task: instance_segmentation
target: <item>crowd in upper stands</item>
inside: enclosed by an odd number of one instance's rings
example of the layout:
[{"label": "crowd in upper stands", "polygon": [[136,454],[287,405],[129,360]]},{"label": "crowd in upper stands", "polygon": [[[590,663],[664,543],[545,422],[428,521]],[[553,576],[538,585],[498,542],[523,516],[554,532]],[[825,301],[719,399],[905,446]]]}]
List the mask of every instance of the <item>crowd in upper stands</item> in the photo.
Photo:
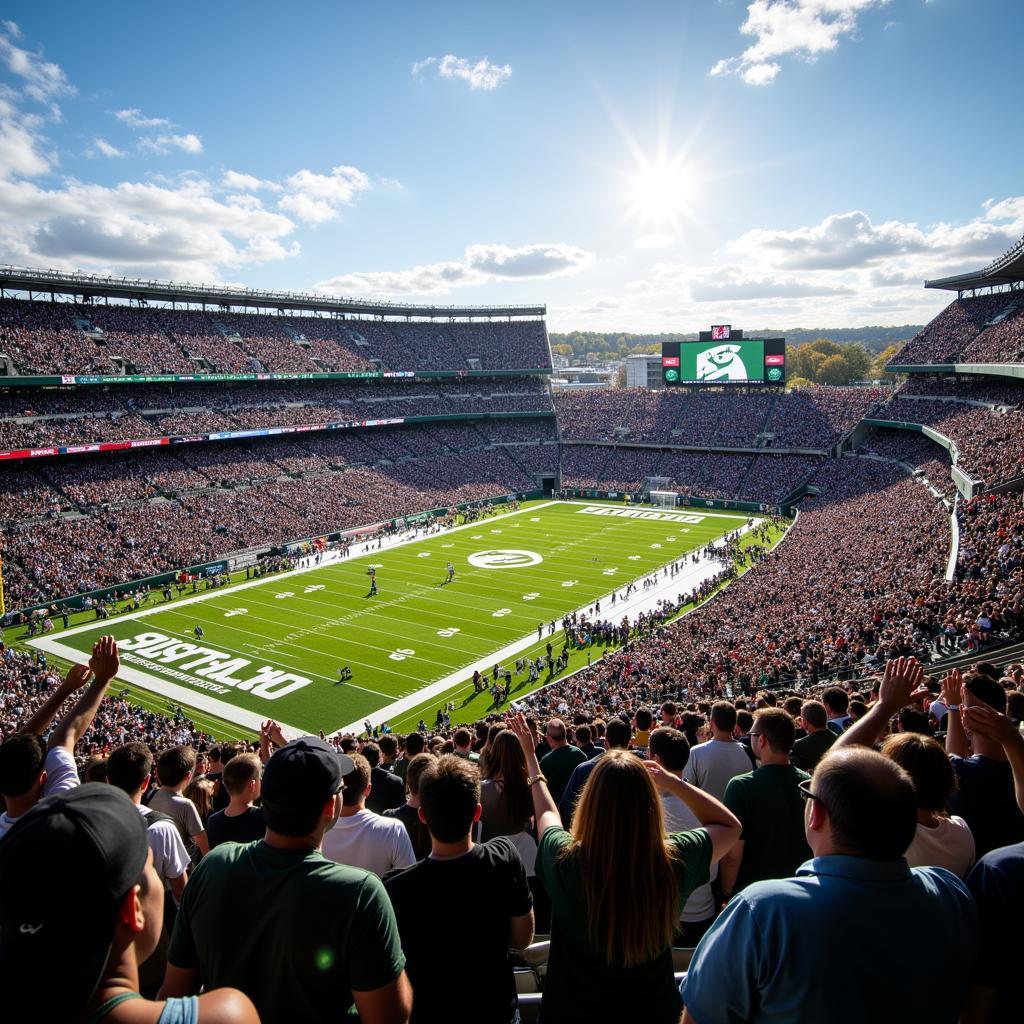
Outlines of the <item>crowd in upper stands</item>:
[{"label": "crowd in upper stands", "polygon": [[2,299],[0,303],[0,354],[9,358],[20,373],[65,374],[256,372],[348,372],[378,369],[409,370],[532,369],[551,365],[543,321],[411,322],[351,320],[328,317],[209,312],[109,305]]},{"label": "crowd in upper stands", "polygon": [[1018,363],[1024,360],[1024,298],[1019,290],[959,299],[950,304],[895,355],[888,365],[895,366],[960,363]]}]

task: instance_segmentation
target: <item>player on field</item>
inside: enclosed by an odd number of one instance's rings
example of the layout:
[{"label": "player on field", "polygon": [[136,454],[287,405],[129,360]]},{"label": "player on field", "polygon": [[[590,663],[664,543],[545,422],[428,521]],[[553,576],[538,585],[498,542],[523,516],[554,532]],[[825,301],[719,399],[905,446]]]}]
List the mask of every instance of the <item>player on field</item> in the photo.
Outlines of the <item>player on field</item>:
[{"label": "player on field", "polygon": [[336,685],[346,682],[352,678],[352,673],[350,668],[348,665],[341,666],[338,671],[338,680]]},{"label": "player on field", "polygon": [[446,566],[447,572],[447,582],[450,583],[453,581],[455,574],[455,568],[452,562],[448,561]]},{"label": "player on field", "polygon": [[197,624],[194,628],[193,633],[197,639],[202,639],[204,636],[204,632],[201,625]]},{"label": "player on field", "polygon": [[367,573],[370,577],[370,589],[369,594],[372,596],[378,593],[376,574],[376,570],[372,567],[367,570]]}]

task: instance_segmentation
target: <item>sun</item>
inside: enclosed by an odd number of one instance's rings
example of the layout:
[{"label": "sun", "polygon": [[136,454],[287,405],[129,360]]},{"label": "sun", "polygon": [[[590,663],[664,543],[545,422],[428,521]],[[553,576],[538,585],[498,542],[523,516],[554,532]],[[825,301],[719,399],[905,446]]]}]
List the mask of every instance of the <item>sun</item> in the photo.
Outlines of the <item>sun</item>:
[{"label": "sun", "polygon": [[644,228],[675,228],[680,220],[690,215],[697,195],[698,176],[695,168],[680,157],[672,159],[660,158],[654,161],[642,160],[628,179],[627,193],[628,215]]}]

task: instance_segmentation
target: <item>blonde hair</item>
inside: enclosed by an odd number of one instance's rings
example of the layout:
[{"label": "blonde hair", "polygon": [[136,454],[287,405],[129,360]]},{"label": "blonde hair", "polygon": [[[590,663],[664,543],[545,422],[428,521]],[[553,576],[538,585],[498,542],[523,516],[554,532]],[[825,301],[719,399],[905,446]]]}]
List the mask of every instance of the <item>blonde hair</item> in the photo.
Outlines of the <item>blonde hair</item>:
[{"label": "blonde hair", "polygon": [[595,948],[602,951],[607,964],[631,967],[649,962],[670,946],[679,918],[679,893],[674,849],[666,840],[661,801],[643,762],[629,751],[615,749],[604,754],[597,761],[577,804],[571,830],[572,842],[561,855],[578,861],[586,907],[589,936]]}]

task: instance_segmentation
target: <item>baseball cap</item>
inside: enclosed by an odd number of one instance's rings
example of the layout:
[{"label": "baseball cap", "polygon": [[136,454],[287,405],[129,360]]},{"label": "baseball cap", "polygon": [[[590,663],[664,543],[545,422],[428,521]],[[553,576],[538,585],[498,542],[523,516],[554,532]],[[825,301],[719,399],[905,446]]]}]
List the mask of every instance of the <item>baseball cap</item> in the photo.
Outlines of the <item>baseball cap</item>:
[{"label": "baseball cap", "polygon": [[[90,783],[45,798],[17,821],[0,843],[0,985],[8,998],[32,1000],[32,1005],[52,1021],[79,1017],[98,986],[110,952],[120,900],[142,877],[148,854],[145,822],[128,796],[112,785]],[[73,946],[74,955],[63,956]]]},{"label": "baseball cap", "polygon": [[277,750],[269,760],[264,770],[261,790],[263,806],[274,813],[285,814],[321,807],[342,789],[344,777],[355,768],[352,759],[317,737],[305,736],[292,741]]}]

